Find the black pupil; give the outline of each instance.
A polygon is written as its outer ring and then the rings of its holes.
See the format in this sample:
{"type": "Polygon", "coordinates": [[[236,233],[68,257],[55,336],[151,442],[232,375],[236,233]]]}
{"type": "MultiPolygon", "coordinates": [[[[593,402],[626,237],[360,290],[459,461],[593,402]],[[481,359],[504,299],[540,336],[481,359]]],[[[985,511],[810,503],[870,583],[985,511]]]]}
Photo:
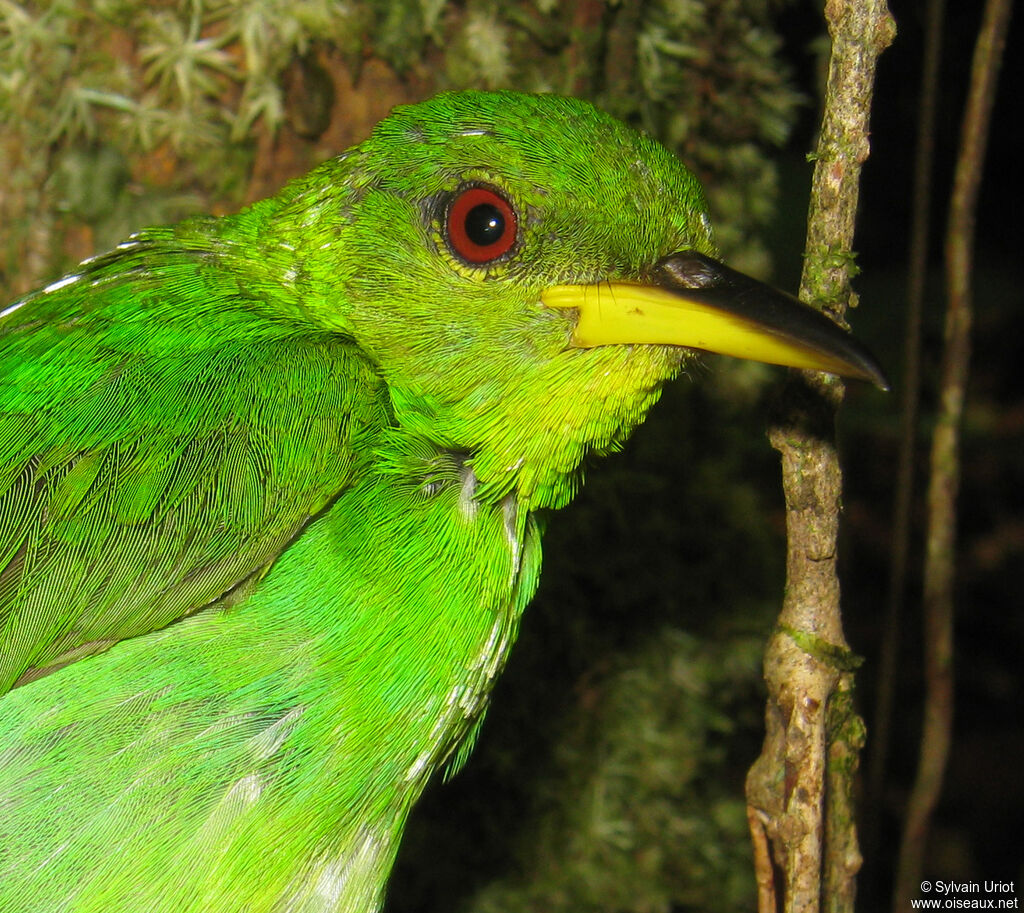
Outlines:
{"type": "Polygon", "coordinates": [[[505,220],[500,210],[492,204],[482,203],[473,207],[467,214],[465,218],[465,232],[470,241],[478,246],[485,247],[495,243],[501,239],[505,229],[505,220]]]}

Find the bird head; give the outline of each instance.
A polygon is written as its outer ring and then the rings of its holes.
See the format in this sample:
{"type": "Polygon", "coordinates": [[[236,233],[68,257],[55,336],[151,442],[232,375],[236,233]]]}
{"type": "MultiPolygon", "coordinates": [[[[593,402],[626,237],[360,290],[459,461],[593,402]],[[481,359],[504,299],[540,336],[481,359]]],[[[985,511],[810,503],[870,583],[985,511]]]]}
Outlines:
{"type": "Polygon", "coordinates": [[[368,139],[296,183],[278,219],[291,220],[303,263],[305,309],[323,327],[351,336],[387,382],[397,426],[436,445],[464,453],[480,483],[480,496],[499,498],[514,490],[529,507],[561,505],[571,495],[577,468],[587,453],[615,448],[643,418],[664,385],[702,350],[884,381],[870,353],[823,315],[780,292],[729,269],[716,260],[705,196],[695,176],[663,146],[581,100],[513,93],[459,92],[393,110],[368,139]]]}

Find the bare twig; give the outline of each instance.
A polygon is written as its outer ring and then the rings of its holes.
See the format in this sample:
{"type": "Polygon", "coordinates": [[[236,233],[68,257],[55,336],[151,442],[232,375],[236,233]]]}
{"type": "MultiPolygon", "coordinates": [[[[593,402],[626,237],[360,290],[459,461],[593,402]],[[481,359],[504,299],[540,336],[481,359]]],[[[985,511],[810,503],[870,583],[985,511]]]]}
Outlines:
{"type": "MultiPolygon", "coordinates": [[[[854,877],[860,865],[852,814],[852,778],[864,730],[851,707],[852,663],[841,625],[836,557],[841,475],[834,444],[834,418],[844,389],[835,377],[806,373],[786,403],[790,412],[771,430],[771,441],[781,454],[787,509],[787,586],[779,623],[765,654],[765,675],[769,691],[764,748],[748,775],[747,794],[752,820],[768,834],[778,890],[760,891],[761,913],[776,913],[780,901],[788,912],[853,911],[854,877]]],[[[822,127],[813,180],[802,295],[841,316],[850,297],[851,250],[861,165],[868,155],[867,132],[876,57],[891,41],[895,29],[884,0],[826,0],[825,15],[833,42],[822,127]]]]}
{"type": "Polygon", "coordinates": [[[775,876],[766,825],[765,815],[748,805],[748,824],[752,835],[754,870],[757,886],[759,911],[775,911],[777,907],[775,876]]]}
{"type": "Polygon", "coordinates": [[[1013,0],[987,0],[976,45],[951,202],[945,253],[948,292],[939,409],[931,450],[931,474],[927,499],[928,521],[924,576],[924,619],[926,695],[919,765],[905,820],[892,910],[904,913],[918,891],[929,822],[940,792],[951,741],[953,709],[953,598],[956,504],[959,485],[959,436],[969,364],[972,305],[970,284],[977,199],[982,176],[992,108],[1013,0]]]}

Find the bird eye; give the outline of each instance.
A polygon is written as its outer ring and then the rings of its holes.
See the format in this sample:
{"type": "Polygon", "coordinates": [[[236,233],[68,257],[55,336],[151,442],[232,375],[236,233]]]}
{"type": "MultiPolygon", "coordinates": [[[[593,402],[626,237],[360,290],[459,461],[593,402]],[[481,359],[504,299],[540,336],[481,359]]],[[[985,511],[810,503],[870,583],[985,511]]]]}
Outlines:
{"type": "Polygon", "coordinates": [[[505,198],[493,190],[483,187],[473,187],[463,190],[454,197],[448,209],[446,227],[447,240],[452,251],[463,260],[475,264],[485,264],[498,259],[512,247],[517,237],[517,218],[512,206],[505,198]]]}

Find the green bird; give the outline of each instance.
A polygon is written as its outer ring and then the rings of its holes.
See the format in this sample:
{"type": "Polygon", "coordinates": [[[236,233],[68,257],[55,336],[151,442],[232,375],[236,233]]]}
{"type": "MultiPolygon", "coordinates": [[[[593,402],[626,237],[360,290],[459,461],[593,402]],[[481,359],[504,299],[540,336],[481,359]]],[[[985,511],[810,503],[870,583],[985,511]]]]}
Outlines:
{"type": "Polygon", "coordinates": [[[695,177],[662,146],[578,99],[464,91],[396,110],[362,143],[236,215],[149,229],[0,311],[0,818],[0,910],[242,913],[377,910],[410,808],[436,770],[464,758],[539,577],[538,512],[570,501],[585,457],[618,448],[698,348],[883,381],[867,350],[819,313],[716,262],[704,195],[695,177]]]}

